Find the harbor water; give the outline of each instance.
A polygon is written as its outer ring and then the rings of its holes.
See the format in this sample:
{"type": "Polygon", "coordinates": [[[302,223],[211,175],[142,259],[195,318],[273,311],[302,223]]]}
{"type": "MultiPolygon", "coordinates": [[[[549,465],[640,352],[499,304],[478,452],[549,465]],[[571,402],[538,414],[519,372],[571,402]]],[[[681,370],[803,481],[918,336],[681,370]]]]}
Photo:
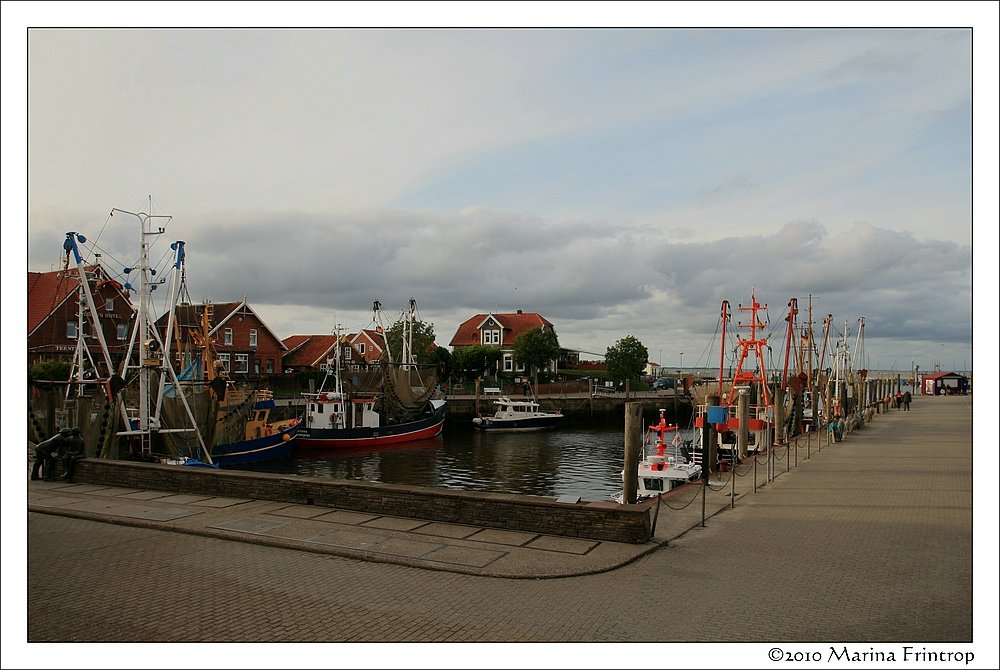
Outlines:
{"type": "Polygon", "coordinates": [[[360,450],[297,451],[292,459],[239,466],[244,470],[296,474],[313,477],[345,479],[438,488],[552,497],[575,496],[585,501],[608,501],[622,489],[621,474],[624,462],[624,427],[613,423],[571,422],[550,430],[515,433],[484,433],[472,429],[470,424],[448,421],[442,434],[436,438],[407,444],[360,450]]]}

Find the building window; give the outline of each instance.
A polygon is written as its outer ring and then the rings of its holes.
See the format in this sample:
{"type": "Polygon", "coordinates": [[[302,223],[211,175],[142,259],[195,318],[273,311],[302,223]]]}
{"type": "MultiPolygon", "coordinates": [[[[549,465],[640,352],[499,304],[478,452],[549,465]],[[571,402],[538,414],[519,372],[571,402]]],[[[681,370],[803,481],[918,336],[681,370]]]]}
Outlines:
{"type": "Polygon", "coordinates": [[[227,353],[221,353],[217,355],[218,360],[223,364],[223,369],[228,372],[230,371],[230,355],[227,353]]]}
{"type": "Polygon", "coordinates": [[[127,324],[118,324],[116,328],[117,340],[122,341],[126,340],[127,334],[127,324]]]}
{"type": "Polygon", "coordinates": [[[319,368],[322,371],[326,371],[330,368],[329,367],[327,363],[320,363],[319,368]]]}
{"type": "Polygon", "coordinates": [[[503,368],[505,372],[509,372],[513,370],[513,354],[504,354],[503,359],[503,368]]]}
{"type": "Polygon", "coordinates": [[[482,345],[497,345],[501,344],[500,331],[498,330],[482,330],[482,345]]]}
{"type": "Polygon", "coordinates": [[[224,331],[224,345],[229,346],[233,345],[233,332],[231,328],[225,328],[224,331]]]}
{"type": "Polygon", "coordinates": [[[77,322],[73,321],[68,321],[66,324],[66,337],[69,339],[76,339],[78,335],[77,326],[78,326],[77,322]]]}
{"type": "Polygon", "coordinates": [[[257,347],[257,333],[256,329],[249,329],[249,347],[253,348],[257,347]]]}
{"type": "Polygon", "coordinates": [[[267,359],[266,364],[266,370],[267,374],[273,374],[274,372],[274,360],[272,359],[267,359]]]}
{"type": "Polygon", "coordinates": [[[258,375],[260,374],[260,359],[255,358],[254,361],[254,373],[258,375]]]}
{"type": "Polygon", "coordinates": [[[249,355],[244,353],[237,353],[235,356],[236,373],[246,374],[249,370],[249,355]]]}
{"type": "Polygon", "coordinates": [[[345,361],[350,361],[352,358],[352,349],[350,346],[347,346],[343,347],[344,357],[345,361]]]}
{"type": "Polygon", "coordinates": [[[362,342],[361,342],[357,344],[357,347],[359,352],[363,357],[366,353],[366,344],[362,342]]]}
{"type": "Polygon", "coordinates": [[[114,298],[108,298],[105,302],[105,312],[114,312],[114,298]]]}

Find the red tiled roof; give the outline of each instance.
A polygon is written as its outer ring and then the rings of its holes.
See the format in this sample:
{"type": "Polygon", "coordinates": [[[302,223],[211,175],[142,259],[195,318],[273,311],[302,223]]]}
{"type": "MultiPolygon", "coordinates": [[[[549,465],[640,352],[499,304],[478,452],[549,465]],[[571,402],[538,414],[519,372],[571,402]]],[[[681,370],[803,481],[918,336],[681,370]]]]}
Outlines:
{"type": "Polygon", "coordinates": [[[294,335],[284,339],[283,343],[287,348],[289,353],[285,355],[286,358],[298,348],[309,340],[310,336],[306,335],[294,335]]]}
{"type": "Polygon", "coordinates": [[[304,366],[311,367],[323,362],[333,354],[337,340],[337,336],[333,334],[323,335],[294,335],[284,339],[284,344],[292,351],[284,356],[283,361],[284,366],[304,366]]]}
{"type": "Polygon", "coordinates": [[[938,371],[940,372],[926,373],[920,376],[924,379],[936,379],[944,377],[960,377],[964,378],[964,375],[951,371],[938,371]]]}
{"type": "MultiPolygon", "coordinates": [[[[28,291],[27,304],[27,331],[29,335],[49,317],[51,313],[79,288],[79,274],[76,269],[45,272],[27,272],[28,291]]],[[[106,272],[98,264],[84,267],[89,276],[93,272],[99,282],[108,280],[106,272]]],[[[124,296],[128,297],[117,282],[113,282],[124,296]]]]}
{"type": "Polygon", "coordinates": [[[453,347],[458,346],[479,345],[481,341],[479,328],[487,318],[492,317],[499,323],[503,331],[502,339],[505,346],[510,346],[522,333],[545,326],[552,328],[552,324],[538,313],[530,312],[523,313],[495,314],[478,314],[462,323],[449,344],[453,347]]]}

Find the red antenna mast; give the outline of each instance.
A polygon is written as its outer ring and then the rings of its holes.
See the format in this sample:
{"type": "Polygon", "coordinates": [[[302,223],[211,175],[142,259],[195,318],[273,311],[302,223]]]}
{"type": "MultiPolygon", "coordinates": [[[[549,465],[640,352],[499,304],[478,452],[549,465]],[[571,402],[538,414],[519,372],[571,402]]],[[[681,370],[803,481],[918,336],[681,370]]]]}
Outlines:
{"type": "Polygon", "coordinates": [[[752,312],[749,325],[738,323],[738,328],[750,329],[750,338],[743,338],[737,335],[738,344],[740,351],[736,370],[733,376],[731,392],[727,402],[733,401],[733,391],[738,385],[751,384],[756,381],[761,382],[763,405],[768,406],[772,405],[768,388],[766,368],[764,360],[763,349],[767,342],[767,337],[759,338],[758,331],[764,331],[765,325],[760,320],[757,312],[768,309],[766,305],[762,305],[757,302],[754,289],[750,308],[739,305],[739,310],[752,312]],[[756,356],[758,364],[757,372],[752,372],[744,369],[744,364],[751,351],[756,356]]]}

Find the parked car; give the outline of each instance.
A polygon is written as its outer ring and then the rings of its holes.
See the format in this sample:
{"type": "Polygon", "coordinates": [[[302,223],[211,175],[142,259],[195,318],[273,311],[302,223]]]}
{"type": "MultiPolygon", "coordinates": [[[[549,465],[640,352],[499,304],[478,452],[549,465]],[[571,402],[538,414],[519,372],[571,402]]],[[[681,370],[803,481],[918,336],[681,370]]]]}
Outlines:
{"type": "Polygon", "coordinates": [[[653,382],[652,387],[653,390],[657,390],[674,389],[676,380],[672,377],[659,377],[653,382]]]}

